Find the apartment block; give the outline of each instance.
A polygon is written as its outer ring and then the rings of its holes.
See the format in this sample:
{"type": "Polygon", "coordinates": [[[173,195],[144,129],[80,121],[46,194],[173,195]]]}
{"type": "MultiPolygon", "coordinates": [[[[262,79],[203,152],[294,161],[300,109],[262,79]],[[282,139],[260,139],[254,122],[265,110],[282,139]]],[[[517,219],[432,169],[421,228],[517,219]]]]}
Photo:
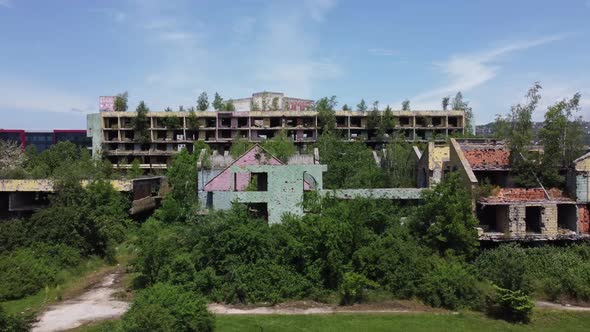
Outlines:
{"type": "MultiPolygon", "coordinates": [[[[172,155],[186,147],[190,152],[195,141],[204,141],[217,151],[227,151],[233,141],[239,138],[245,138],[252,142],[258,142],[274,137],[283,131],[300,147],[318,140],[318,119],[317,112],[310,110],[310,100],[290,98],[277,94],[266,93],[262,95],[254,94],[252,98],[246,98],[233,101],[239,110],[232,112],[196,112],[199,126],[191,125],[189,112],[148,112],[148,125],[149,143],[141,144],[138,139],[138,134],[133,127],[134,112],[119,112],[105,111],[88,115],[88,136],[92,138],[94,155],[100,153],[117,167],[126,168],[136,159],[140,160],[142,168],[157,169],[164,169],[170,161],[172,155]],[[177,117],[177,121],[167,121],[169,117],[177,117]],[[256,105],[254,111],[246,105],[256,105]],[[269,97],[270,102],[261,99],[269,97]]],[[[393,111],[395,127],[382,135],[377,136],[377,130],[367,128],[368,112],[336,111],[336,131],[340,133],[343,139],[351,141],[357,140],[375,144],[379,144],[396,135],[403,135],[407,141],[444,141],[450,136],[464,133],[464,111],[393,111]]]]}

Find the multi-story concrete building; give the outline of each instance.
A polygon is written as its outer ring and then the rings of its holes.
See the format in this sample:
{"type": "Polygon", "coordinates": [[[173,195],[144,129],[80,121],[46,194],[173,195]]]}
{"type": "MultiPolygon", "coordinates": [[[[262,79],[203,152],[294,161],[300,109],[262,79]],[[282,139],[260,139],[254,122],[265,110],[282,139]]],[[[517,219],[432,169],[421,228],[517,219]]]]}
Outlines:
{"type": "MultiPolygon", "coordinates": [[[[129,166],[135,159],[139,159],[143,168],[166,168],[171,156],[183,148],[192,149],[192,143],[198,140],[206,142],[218,150],[227,150],[233,141],[239,138],[245,138],[252,142],[257,142],[275,137],[283,130],[299,146],[316,141],[318,134],[318,121],[317,112],[309,109],[312,101],[286,97],[281,94],[264,92],[256,94],[251,98],[233,100],[236,112],[196,112],[199,126],[191,125],[190,112],[148,112],[148,144],[140,144],[137,133],[132,125],[136,112],[116,112],[106,111],[88,115],[88,134],[93,140],[93,154],[101,153],[114,164],[124,168],[129,166]],[[169,117],[176,117],[178,121],[167,121],[169,117]],[[250,105],[255,105],[255,111],[250,110],[250,105]],[[170,122],[177,124],[171,127],[170,122]]],[[[336,111],[336,130],[346,140],[359,140],[374,144],[382,143],[386,138],[396,134],[403,135],[408,141],[422,141],[445,140],[450,136],[464,133],[464,111],[393,111],[395,127],[383,137],[377,137],[376,130],[368,128],[367,123],[369,112],[336,111]]]]}

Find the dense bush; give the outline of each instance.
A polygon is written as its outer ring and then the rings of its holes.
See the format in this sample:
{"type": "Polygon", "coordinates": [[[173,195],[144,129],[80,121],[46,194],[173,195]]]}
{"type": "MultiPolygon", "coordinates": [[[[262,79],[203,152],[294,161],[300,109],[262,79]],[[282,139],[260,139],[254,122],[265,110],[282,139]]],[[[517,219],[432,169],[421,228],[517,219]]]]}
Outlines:
{"type": "Polygon", "coordinates": [[[495,286],[494,291],[486,300],[487,304],[487,312],[490,316],[504,319],[509,321],[526,323],[530,322],[531,317],[534,304],[530,297],[520,290],[514,290],[506,289],[495,286]]]}
{"type": "Polygon", "coordinates": [[[353,272],[348,272],[344,274],[342,284],[341,282],[339,291],[341,298],[341,303],[345,305],[349,305],[358,302],[362,302],[365,298],[365,290],[368,288],[376,288],[379,286],[377,283],[370,280],[363,275],[353,272]]]}
{"type": "Polygon", "coordinates": [[[73,248],[62,245],[51,245],[40,244],[30,247],[22,248],[5,254],[0,257],[0,300],[18,299],[24,296],[34,294],[48,285],[53,285],[61,281],[58,276],[60,270],[73,267],[79,264],[81,260],[78,252],[73,248]]]}
{"type": "Polygon", "coordinates": [[[527,294],[532,294],[552,300],[569,300],[590,301],[590,264],[588,260],[588,256],[590,249],[589,245],[578,245],[566,247],[548,246],[533,248],[526,248],[516,245],[504,245],[495,249],[484,251],[477,259],[475,263],[481,277],[489,280],[500,287],[512,290],[519,290],[527,294]]]}
{"type": "Polygon", "coordinates": [[[0,305],[0,332],[27,332],[31,330],[35,318],[31,315],[9,315],[0,305]]]}
{"type": "Polygon", "coordinates": [[[155,331],[168,332],[213,331],[214,327],[214,316],[207,311],[206,301],[194,293],[186,290],[181,287],[165,284],[156,284],[151,287],[138,293],[129,311],[123,316],[122,323],[122,330],[132,332],[155,331]]]}

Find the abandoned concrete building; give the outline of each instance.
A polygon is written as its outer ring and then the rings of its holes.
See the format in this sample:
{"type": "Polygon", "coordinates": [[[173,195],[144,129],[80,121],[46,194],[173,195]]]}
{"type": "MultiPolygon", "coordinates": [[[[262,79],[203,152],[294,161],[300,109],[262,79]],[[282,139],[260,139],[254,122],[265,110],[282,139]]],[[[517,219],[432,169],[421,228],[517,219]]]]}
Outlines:
{"type": "MultiPolygon", "coordinates": [[[[53,194],[55,190],[53,181],[48,179],[0,179],[0,219],[6,219],[29,215],[34,211],[47,206],[50,203],[49,196],[53,194]]],[[[165,177],[145,177],[132,180],[111,180],[109,181],[115,190],[129,194],[132,202],[132,206],[129,212],[132,215],[151,211],[158,206],[161,198],[168,190],[165,177]]],[[[84,188],[90,181],[84,180],[80,183],[84,188]]]]}
{"type": "MultiPolygon", "coordinates": [[[[442,179],[444,172],[448,172],[449,156],[449,146],[445,144],[436,144],[433,142],[429,142],[423,154],[418,151],[417,156],[418,156],[416,176],[417,178],[416,183],[419,188],[429,188],[439,183],[442,179]]],[[[417,151],[417,146],[413,148],[417,151]]]]}
{"type": "Polygon", "coordinates": [[[511,172],[509,148],[502,141],[476,139],[466,140],[451,139],[449,159],[449,165],[450,171],[458,171],[467,185],[473,191],[475,199],[474,206],[476,215],[480,222],[479,231],[481,240],[501,241],[506,240],[542,240],[575,239],[588,236],[588,229],[584,220],[584,216],[587,211],[585,205],[579,206],[576,201],[560,190],[556,189],[534,188],[530,189],[516,188],[511,172]]]}
{"type": "MultiPolygon", "coordinates": [[[[87,135],[92,138],[92,147],[93,155],[101,154],[116,167],[127,168],[137,158],[144,169],[165,169],[169,163],[172,155],[184,148],[191,150],[194,141],[204,141],[217,151],[228,150],[232,142],[238,138],[245,138],[252,142],[259,142],[273,137],[284,131],[301,148],[318,139],[318,119],[316,111],[309,110],[312,100],[292,98],[276,93],[255,93],[253,97],[235,100],[236,112],[196,112],[198,125],[191,123],[188,112],[148,112],[148,126],[149,144],[140,144],[132,124],[137,112],[113,112],[112,108],[101,102],[100,112],[87,115],[87,135]],[[178,119],[173,126],[165,120],[173,115],[178,119]],[[271,107],[273,98],[277,98],[278,108],[271,107]],[[263,103],[264,94],[270,101],[263,103]]],[[[384,136],[401,135],[408,141],[426,141],[433,140],[444,141],[452,135],[464,133],[465,116],[463,111],[393,111],[395,128],[384,136]]],[[[369,129],[367,123],[369,112],[343,111],[335,111],[336,131],[346,140],[358,140],[373,144],[380,144],[384,139],[373,129],[369,129]]]]}

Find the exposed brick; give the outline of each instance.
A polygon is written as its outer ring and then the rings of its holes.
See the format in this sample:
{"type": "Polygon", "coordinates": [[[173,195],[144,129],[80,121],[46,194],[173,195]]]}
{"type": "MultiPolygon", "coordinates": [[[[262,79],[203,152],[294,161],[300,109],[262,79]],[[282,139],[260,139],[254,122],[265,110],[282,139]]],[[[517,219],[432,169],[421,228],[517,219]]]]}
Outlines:
{"type": "Polygon", "coordinates": [[[579,205],[578,208],[578,232],[587,234],[590,233],[590,212],[587,205],[579,205]]]}
{"type": "Polygon", "coordinates": [[[502,149],[489,148],[489,149],[484,148],[482,149],[473,149],[469,150],[467,149],[463,151],[465,157],[473,169],[508,169],[510,166],[509,158],[510,154],[508,150],[502,149]]]}

